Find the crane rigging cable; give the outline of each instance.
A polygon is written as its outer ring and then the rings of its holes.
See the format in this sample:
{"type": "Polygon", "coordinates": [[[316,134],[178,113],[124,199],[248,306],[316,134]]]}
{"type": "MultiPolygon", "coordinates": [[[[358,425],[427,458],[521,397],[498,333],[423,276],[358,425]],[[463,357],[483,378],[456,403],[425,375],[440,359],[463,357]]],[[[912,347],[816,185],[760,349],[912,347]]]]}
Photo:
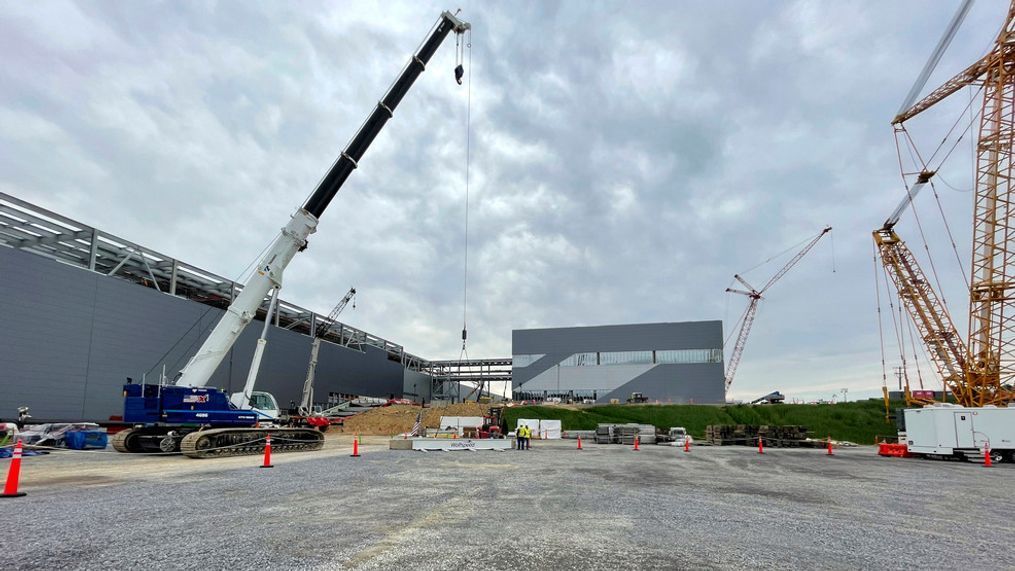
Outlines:
{"type": "Polygon", "coordinates": [[[887,376],[884,335],[883,330],[883,321],[881,311],[880,282],[878,278],[878,274],[879,268],[883,268],[878,259],[879,256],[877,246],[872,243],[873,255],[876,302],[876,308],[878,327],[882,368],[883,386],[887,389],[887,376]]]}
{"type": "MultiPolygon", "coordinates": [[[[471,156],[471,105],[472,63],[471,59],[472,53],[471,30],[468,30],[468,37],[456,38],[456,51],[458,62],[456,69],[456,76],[464,58],[464,50],[468,48],[468,64],[466,126],[465,195],[464,230],[463,294],[462,311],[462,352],[460,356],[460,363],[463,357],[467,358],[466,346],[467,340],[467,316],[468,282],[469,228],[469,200],[471,156]]],[[[459,83],[461,83],[461,79],[458,75],[459,83]]]]}
{"type": "MultiPolygon", "coordinates": [[[[943,291],[941,285],[936,266],[929,247],[923,225],[913,201],[920,183],[929,182],[933,191],[946,232],[956,260],[959,266],[959,270],[968,285],[968,280],[965,276],[965,271],[961,261],[950,225],[940,202],[940,198],[930,177],[936,176],[936,171],[929,168],[917,149],[915,144],[904,127],[896,127],[895,132],[895,139],[901,179],[906,190],[906,197],[903,204],[907,202],[913,212],[926,254],[930,263],[938,291],[943,291]],[[920,174],[917,185],[910,186],[906,176],[905,164],[902,155],[899,137],[900,132],[904,134],[905,147],[914,166],[920,174]]],[[[947,307],[947,301],[942,294],[942,301],[947,307]]],[[[901,215],[901,210],[897,208],[896,213],[901,215]]],[[[897,216],[893,219],[897,222],[897,216]]]]}

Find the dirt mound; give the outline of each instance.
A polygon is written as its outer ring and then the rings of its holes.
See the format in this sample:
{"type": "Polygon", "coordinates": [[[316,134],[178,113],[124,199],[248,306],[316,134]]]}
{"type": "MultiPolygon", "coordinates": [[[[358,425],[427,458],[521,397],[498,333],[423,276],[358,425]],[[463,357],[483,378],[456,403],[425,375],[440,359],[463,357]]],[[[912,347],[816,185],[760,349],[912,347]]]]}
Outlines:
{"type": "MultiPolygon", "coordinates": [[[[344,423],[344,432],[367,435],[395,435],[411,430],[421,407],[409,405],[393,405],[385,407],[380,407],[349,418],[344,423]]],[[[491,405],[476,403],[459,403],[442,407],[428,408],[423,408],[423,423],[426,428],[439,428],[440,416],[483,416],[487,414],[491,405]]]]}

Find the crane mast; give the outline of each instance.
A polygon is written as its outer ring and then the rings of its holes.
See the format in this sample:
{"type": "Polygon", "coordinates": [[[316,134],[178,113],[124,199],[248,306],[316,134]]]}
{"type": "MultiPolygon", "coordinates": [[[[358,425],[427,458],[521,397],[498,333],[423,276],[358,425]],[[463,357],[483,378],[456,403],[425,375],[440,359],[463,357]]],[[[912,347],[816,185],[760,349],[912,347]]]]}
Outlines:
{"type": "Polygon", "coordinates": [[[829,225],[812,239],[779,270],[768,280],[762,288],[756,289],[747,282],[739,274],[733,277],[748,289],[746,290],[727,288],[725,292],[738,294],[747,296],[750,300],[749,304],[743,315],[741,327],[727,366],[727,372],[725,382],[725,389],[728,393],[732,383],[737,369],[741,360],[748,336],[754,321],[758,305],[764,294],[771,286],[779,280],[807,254],[820,240],[823,236],[833,229],[829,225]]]}
{"type": "Polygon", "coordinates": [[[322,323],[313,331],[314,337],[311,348],[311,354],[300,403],[298,410],[300,414],[307,415],[311,414],[313,403],[313,386],[315,378],[321,340],[334,325],[338,317],[356,294],[356,288],[350,288],[343,298],[339,301],[322,323]]]}
{"type": "Polygon", "coordinates": [[[1013,1],[994,47],[989,53],[906,110],[899,113],[891,122],[896,126],[926,110],[960,89],[970,85],[983,85],[983,96],[976,152],[976,180],[975,184],[969,315],[969,331],[965,351],[965,372],[962,390],[954,396],[965,406],[1002,405],[1015,400],[1011,385],[1015,375],[1015,281],[1011,275],[1015,245],[1015,227],[1012,223],[1014,192],[1012,177],[1012,148],[1015,141],[1015,1],[1013,1]]]}
{"type": "Polygon", "coordinates": [[[936,294],[911,251],[891,227],[876,230],[873,235],[882,263],[898,292],[899,297],[917,328],[920,336],[938,372],[948,389],[960,399],[968,398],[965,376],[965,347],[945,307],[936,294]]]}
{"type": "MultiPolygon", "coordinates": [[[[281,287],[284,271],[297,252],[306,248],[308,236],[315,231],[320,217],[341,188],[373,141],[393,114],[398,105],[449,33],[462,34],[472,26],[446,11],[389,89],[320,182],[306,203],[295,212],[288,223],[271,245],[240,293],[231,304],[203,344],[180,373],[174,384],[183,386],[200,387],[207,386],[214,373],[241,333],[254,317],[269,291],[281,287]]],[[[455,73],[460,77],[460,67],[455,73]]]]}

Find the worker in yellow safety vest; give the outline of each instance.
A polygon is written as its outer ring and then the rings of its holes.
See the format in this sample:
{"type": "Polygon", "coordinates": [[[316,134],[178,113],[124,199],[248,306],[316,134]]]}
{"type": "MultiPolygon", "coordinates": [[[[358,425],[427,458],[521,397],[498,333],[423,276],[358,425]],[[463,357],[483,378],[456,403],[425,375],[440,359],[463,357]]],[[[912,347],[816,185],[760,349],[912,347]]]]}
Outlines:
{"type": "Polygon", "coordinates": [[[516,442],[518,450],[523,450],[527,448],[528,440],[531,436],[531,430],[526,426],[522,425],[517,429],[516,434],[516,442]]]}

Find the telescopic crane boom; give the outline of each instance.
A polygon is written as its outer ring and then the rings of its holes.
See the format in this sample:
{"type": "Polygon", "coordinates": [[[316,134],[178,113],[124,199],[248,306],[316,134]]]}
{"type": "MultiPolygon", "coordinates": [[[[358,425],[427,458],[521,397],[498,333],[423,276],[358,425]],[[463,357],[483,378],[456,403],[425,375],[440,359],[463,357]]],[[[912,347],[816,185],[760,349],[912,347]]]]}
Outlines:
{"type": "MultiPolygon", "coordinates": [[[[177,451],[198,458],[214,456],[261,453],[267,435],[279,437],[272,449],[276,451],[317,450],[323,445],[323,438],[318,431],[310,429],[257,427],[257,411],[232,406],[224,392],[209,385],[212,376],[247,325],[252,321],[268,293],[272,292],[268,320],[283,279],[283,273],[297,252],[306,248],[308,236],[316,230],[319,219],[352,172],[443,41],[452,32],[460,36],[472,27],[449,12],[443,12],[419,48],[304,204],[298,208],[259,262],[255,270],[202,345],[179,374],[173,385],[137,385],[130,383],[124,386],[124,421],[136,426],[118,433],[113,440],[113,447],[120,452],[177,451]]],[[[266,339],[263,332],[240,400],[245,401],[251,397],[259,359],[258,352],[263,352],[266,339]]],[[[454,71],[460,85],[463,70],[460,63],[454,71]]]]}
{"type": "Polygon", "coordinates": [[[755,289],[738,274],[733,277],[748,289],[746,290],[727,288],[726,292],[747,296],[751,300],[741,320],[741,328],[738,334],[736,342],[728,364],[725,382],[725,389],[727,393],[731,386],[745,347],[748,336],[754,320],[758,305],[764,294],[770,287],[780,279],[808,253],[824,235],[833,229],[829,226],[824,229],[808,243],[759,289],[755,289]]]}
{"type": "Polygon", "coordinates": [[[306,248],[308,236],[314,232],[321,216],[358,164],[364,154],[386,123],[440,45],[450,32],[461,34],[470,29],[470,25],[449,12],[444,12],[435,27],[344,150],[322,179],[309,199],[293,215],[257,266],[256,270],[244,285],[241,293],[231,304],[206,340],[181,372],[176,381],[177,385],[199,387],[206,386],[217,368],[242,332],[252,319],[271,288],[281,288],[284,271],[297,252],[306,248]]]}
{"type": "Polygon", "coordinates": [[[314,337],[312,342],[310,360],[301,398],[301,402],[298,410],[299,414],[306,416],[311,414],[313,405],[313,388],[321,340],[334,325],[338,317],[356,294],[356,288],[351,288],[313,332],[314,337]]]}

